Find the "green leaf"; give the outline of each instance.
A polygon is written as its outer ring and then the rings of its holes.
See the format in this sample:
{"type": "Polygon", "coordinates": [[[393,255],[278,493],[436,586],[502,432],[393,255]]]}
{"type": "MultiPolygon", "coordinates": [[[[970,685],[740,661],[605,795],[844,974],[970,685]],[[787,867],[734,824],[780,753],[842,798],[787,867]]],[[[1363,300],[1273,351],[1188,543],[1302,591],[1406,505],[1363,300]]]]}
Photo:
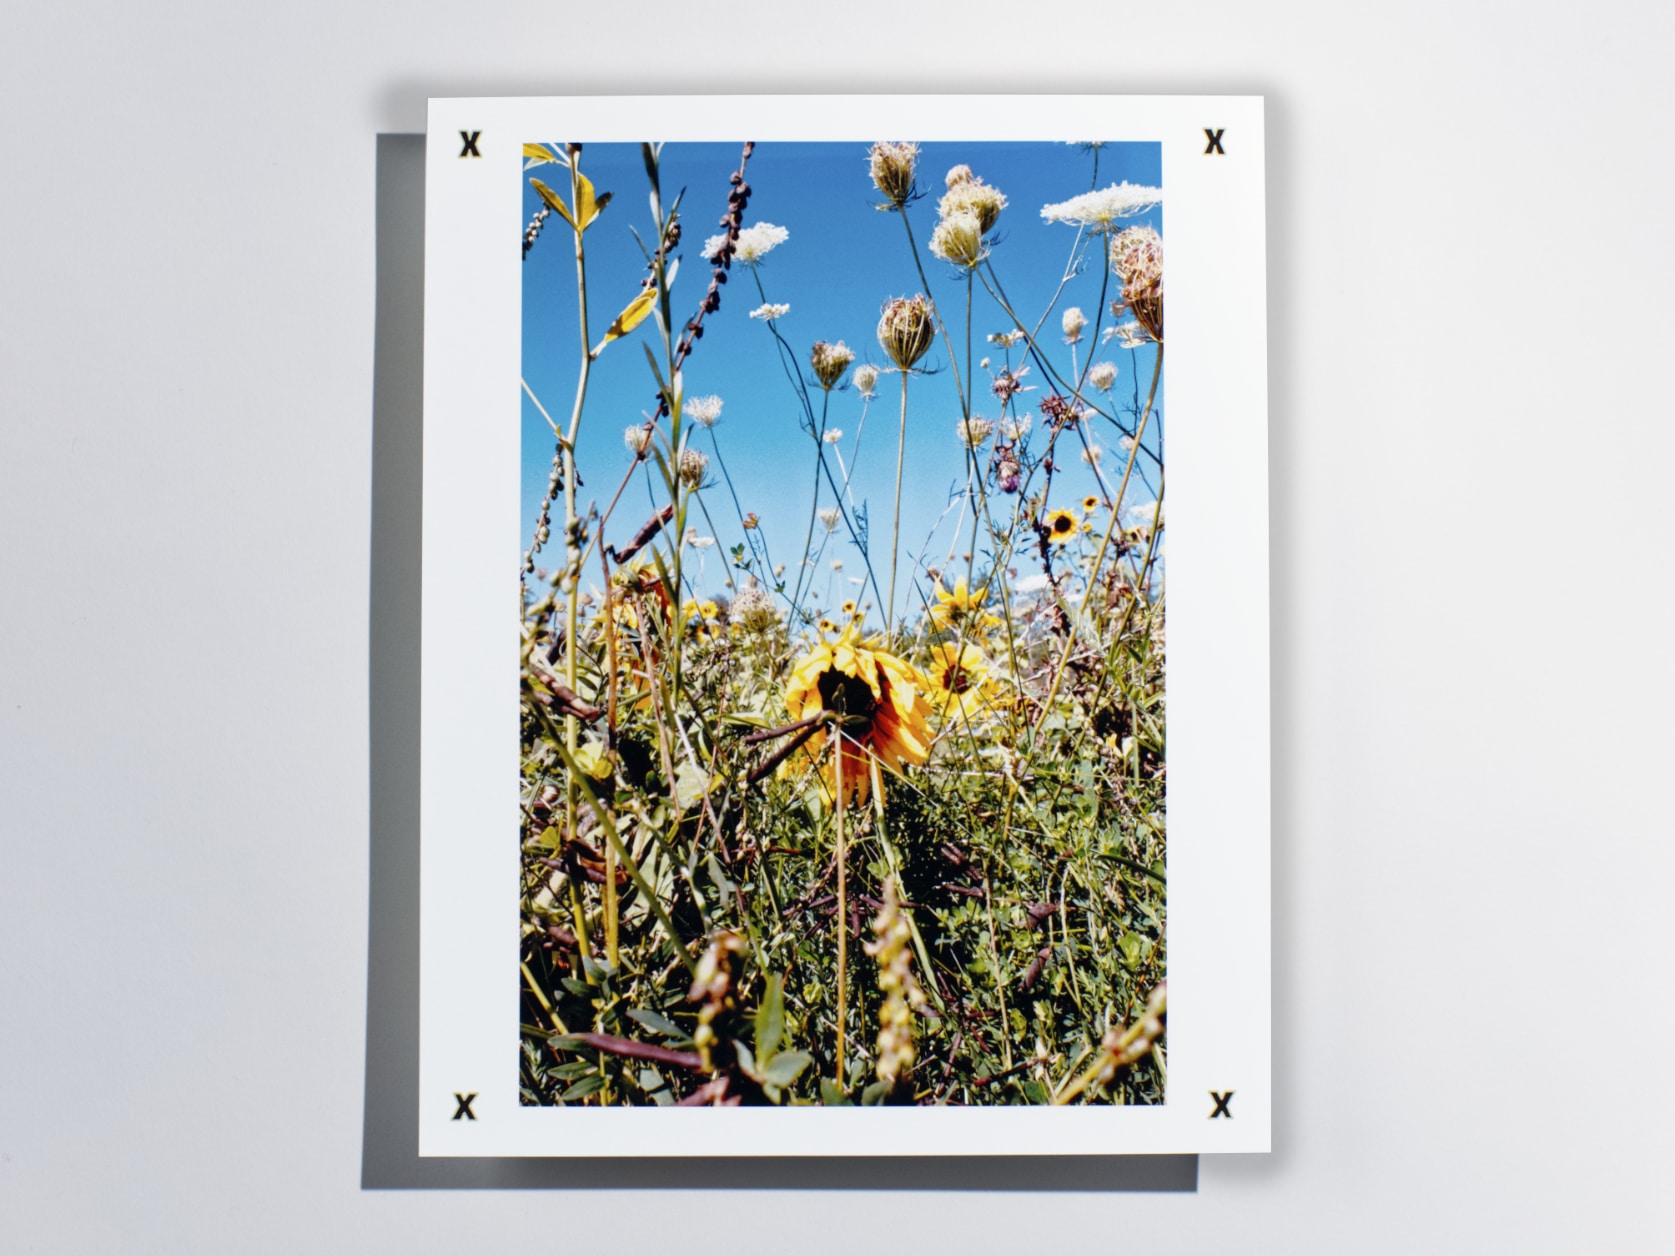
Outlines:
{"type": "Polygon", "coordinates": [[[776,1055],[763,1067],[763,1080],[765,1084],[782,1088],[789,1087],[796,1079],[812,1062],[812,1057],[802,1051],[788,1051],[776,1055]]]}
{"type": "Polygon", "coordinates": [[[688,1037],[686,1031],[664,1016],[654,1011],[643,1009],[629,1009],[627,1013],[628,1017],[655,1033],[666,1037],[684,1039],[688,1037]]]}
{"type": "Polygon", "coordinates": [[[835,1083],[831,1079],[822,1077],[820,1081],[821,1102],[827,1106],[853,1106],[843,1090],[835,1083]]]}
{"type": "Polygon", "coordinates": [[[744,1043],[735,1041],[734,1045],[737,1053],[740,1067],[748,1076],[761,1080],[754,1057],[749,1049],[744,1043]]]}
{"type": "Polygon", "coordinates": [[[870,1084],[862,1091],[861,1106],[881,1106],[892,1088],[892,1083],[880,1080],[870,1084]]]}
{"type": "Polygon", "coordinates": [[[571,1102],[581,1100],[599,1092],[604,1088],[605,1079],[597,1074],[593,1074],[576,1082],[566,1089],[560,1097],[562,1102],[571,1102]]]}
{"type": "Polygon", "coordinates": [[[783,1037],[784,1015],[783,977],[777,974],[768,976],[763,997],[755,1016],[755,1051],[767,1071],[772,1072],[769,1062],[777,1051],[783,1037]]]}
{"type": "Polygon", "coordinates": [[[576,224],[569,208],[555,192],[539,179],[531,178],[530,183],[547,206],[562,216],[574,229],[576,224]]]}

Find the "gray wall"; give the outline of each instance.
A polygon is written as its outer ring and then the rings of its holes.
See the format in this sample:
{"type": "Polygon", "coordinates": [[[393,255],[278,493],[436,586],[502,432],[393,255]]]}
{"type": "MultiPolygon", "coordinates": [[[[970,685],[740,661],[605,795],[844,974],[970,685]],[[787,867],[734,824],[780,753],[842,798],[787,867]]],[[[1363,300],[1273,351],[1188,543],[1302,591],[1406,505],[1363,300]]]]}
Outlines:
{"type": "MultiPolygon", "coordinates": [[[[1671,174],[1667,156],[1669,15],[1652,5],[1177,5],[1152,11],[1018,6],[639,6],[353,5],[12,5],[0,53],[0,960],[0,1248],[9,1251],[618,1250],[836,1251],[887,1243],[937,1251],[1653,1250],[1668,1243],[1671,842],[1670,510],[1671,174]],[[679,1180],[667,1164],[585,1171],[567,1192],[402,1189],[388,1125],[362,1123],[403,1070],[402,886],[367,835],[401,830],[401,795],[384,788],[414,736],[392,670],[414,633],[393,607],[414,519],[398,425],[374,435],[372,412],[403,414],[401,348],[377,354],[379,134],[421,130],[430,94],[807,90],[1258,91],[1269,97],[1274,649],[1276,1153],[1200,1161],[1195,1192],[1095,1193],[1090,1184],[1181,1186],[1179,1167],[1064,1166],[1060,1191],[948,1192],[934,1165],[899,1189],[836,1193],[867,1178],[748,1165],[694,1171],[719,1193],[640,1189],[679,1180]]],[[[503,1187],[557,1180],[530,1166],[503,1187]]]]}

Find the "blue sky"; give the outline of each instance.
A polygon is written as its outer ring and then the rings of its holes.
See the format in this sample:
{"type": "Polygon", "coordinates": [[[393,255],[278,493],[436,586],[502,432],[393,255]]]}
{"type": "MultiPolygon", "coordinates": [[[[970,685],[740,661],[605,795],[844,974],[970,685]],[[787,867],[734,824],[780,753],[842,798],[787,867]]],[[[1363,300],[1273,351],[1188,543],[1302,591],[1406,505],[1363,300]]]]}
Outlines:
{"type": "MultiPolygon", "coordinates": [[[[736,264],[685,371],[686,396],[719,394],[725,406],[713,431],[694,429],[692,443],[711,457],[712,486],[703,493],[712,524],[695,511],[689,521],[718,544],[701,554],[688,550],[686,573],[704,593],[723,593],[731,548],[746,537],[715,458],[714,438],[745,512],[755,512],[772,558],[794,583],[814,491],[816,442],[802,424],[803,406],[766,324],[747,315],[765,300],[792,307],[776,324],[819,406],[807,355],[815,340],[844,341],[862,363],[889,366],[875,336],[883,302],[923,290],[899,215],[877,211],[864,143],[758,143],[746,171],[752,194],[744,222],[782,225],[790,235],[752,271],[736,264]]],[[[926,195],[907,210],[933,300],[963,339],[966,279],[927,249],[946,170],[962,162],[1009,198],[993,235],[992,265],[1014,308],[1031,328],[1048,307],[1077,248],[1077,228],[1042,221],[1040,207],[1090,190],[1095,184],[1095,154],[1063,143],[925,143],[917,182],[926,195]]],[[[959,524],[967,461],[954,432],[962,408],[946,345],[940,338],[909,382],[898,605],[908,605],[907,574],[929,538],[928,565],[969,550],[970,515],[959,524]]],[[[580,359],[573,235],[554,214],[523,264],[523,370],[526,383],[562,428],[570,414],[580,359]]],[[[636,293],[645,264],[629,227],[649,241],[654,233],[639,145],[588,144],[580,168],[612,202],[586,234],[590,330],[594,340],[636,293]]],[[[578,499],[604,507],[631,463],[621,433],[655,406],[655,385],[640,341],[663,357],[655,321],[647,320],[633,334],[606,347],[594,364],[577,449],[583,487],[578,499]]],[[[900,377],[883,373],[870,407],[852,386],[831,394],[825,426],[844,432],[837,446],[855,504],[867,508],[873,569],[886,587],[900,415],[900,377]]],[[[739,143],[667,144],[660,178],[666,201],[683,188],[681,270],[672,292],[677,332],[702,296],[711,269],[699,253],[726,208],[729,174],[739,164],[739,143]]],[[[1120,372],[1113,392],[1120,406],[1149,383],[1153,349],[1130,351],[1092,338],[1103,271],[1099,241],[1083,236],[1084,263],[1052,305],[1037,342],[1059,373],[1070,376],[1073,349],[1062,342],[1061,313],[1078,305],[1090,321],[1074,360],[1113,361],[1120,372]]],[[[995,420],[1002,411],[980,359],[998,371],[1007,354],[985,338],[1012,323],[978,283],[972,300],[970,362],[976,382],[972,413],[995,420]]],[[[523,546],[527,546],[551,464],[552,433],[526,395],[523,402],[523,546]]],[[[873,597],[849,582],[866,568],[842,523],[821,554],[813,585],[822,606],[873,597]]],[[[1156,144],[1107,144],[1097,151],[1097,187],[1121,181],[1160,186],[1160,150],[1156,144]]],[[[641,470],[607,528],[606,539],[621,545],[665,497],[641,470]]],[[[1062,443],[1049,507],[1074,506],[1100,490],[1093,472],[1062,443]]],[[[1095,418],[1088,437],[1106,450],[1101,467],[1114,490],[1124,463],[1116,429],[1095,418]]],[[[1013,405],[1034,414],[1037,448],[1044,438],[1039,401],[1053,390],[1037,366],[1013,405]]],[[[568,192],[567,172],[550,164],[525,174],[524,222],[540,208],[530,175],[568,192]]],[[[560,527],[536,565],[557,566],[560,527]]],[[[1153,498],[1137,478],[1124,499],[1128,505],[1153,498]]],[[[1131,220],[1163,227],[1160,209],[1131,220]]],[[[832,505],[832,490],[822,477],[819,505],[832,505]]],[[[827,447],[828,466],[841,485],[844,473],[827,447]]],[[[1029,574],[1030,554],[1012,559],[1020,575],[1029,574]]],[[[986,568],[987,541],[979,539],[977,568],[986,568]]],[[[1014,367],[1026,362],[1021,345],[1010,353],[1014,367]]],[[[959,344],[959,375],[966,376],[965,347],[959,344]]]]}

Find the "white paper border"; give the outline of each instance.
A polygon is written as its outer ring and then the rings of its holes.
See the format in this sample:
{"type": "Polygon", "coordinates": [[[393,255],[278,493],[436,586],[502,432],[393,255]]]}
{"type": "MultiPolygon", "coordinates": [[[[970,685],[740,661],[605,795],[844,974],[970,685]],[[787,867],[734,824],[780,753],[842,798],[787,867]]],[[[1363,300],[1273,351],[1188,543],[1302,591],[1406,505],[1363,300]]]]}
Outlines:
{"type": "Polygon", "coordinates": [[[1268,629],[1263,105],[1260,97],[796,97],[432,99],[427,143],[421,813],[420,1156],[971,1155],[1266,1152],[1270,1125],[1268,629]],[[1076,141],[1086,138],[1161,142],[1168,277],[1169,550],[1168,767],[1169,1047],[1166,1104],[1150,1107],[594,1109],[522,1107],[518,1092],[518,846],[518,627],[509,591],[523,545],[519,503],[521,294],[522,142],[534,141],[872,140],[876,139],[1076,141]],[[1232,1119],[1211,1119],[1210,1091],[1232,1090],[1232,1119]],[[454,1120],[454,1092],[476,1092],[473,1120],[454,1120]],[[461,158],[460,131],[478,131],[480,158],[461,158]],[[1224,156],[1206,155],[1205,128],[1223,129],[1224,156]]]}

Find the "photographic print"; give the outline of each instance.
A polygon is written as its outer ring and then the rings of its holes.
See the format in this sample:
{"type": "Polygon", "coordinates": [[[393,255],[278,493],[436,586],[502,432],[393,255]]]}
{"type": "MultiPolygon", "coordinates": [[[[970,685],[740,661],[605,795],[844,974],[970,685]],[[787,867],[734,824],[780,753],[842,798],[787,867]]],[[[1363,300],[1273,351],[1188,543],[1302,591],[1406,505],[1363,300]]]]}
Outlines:
{"type": "Polygon", "coordinates": [[[1261,106],[1250,98],[806,98],[433,100],[428,148],[421,887],[421,1151],[423,1155],[1054,1154],[1266,1148],[1268,1126],[1266,501],[1261,106]]]}
{"type": "Polygon", "coordinates": [[[523,266],[522,863],[522,1101],[529,1104],[1157,1104],[1167,1082],[1166,580],[1163,205],[1157,143],[577,143],[554,137],[525,145],[523,266]]]}

